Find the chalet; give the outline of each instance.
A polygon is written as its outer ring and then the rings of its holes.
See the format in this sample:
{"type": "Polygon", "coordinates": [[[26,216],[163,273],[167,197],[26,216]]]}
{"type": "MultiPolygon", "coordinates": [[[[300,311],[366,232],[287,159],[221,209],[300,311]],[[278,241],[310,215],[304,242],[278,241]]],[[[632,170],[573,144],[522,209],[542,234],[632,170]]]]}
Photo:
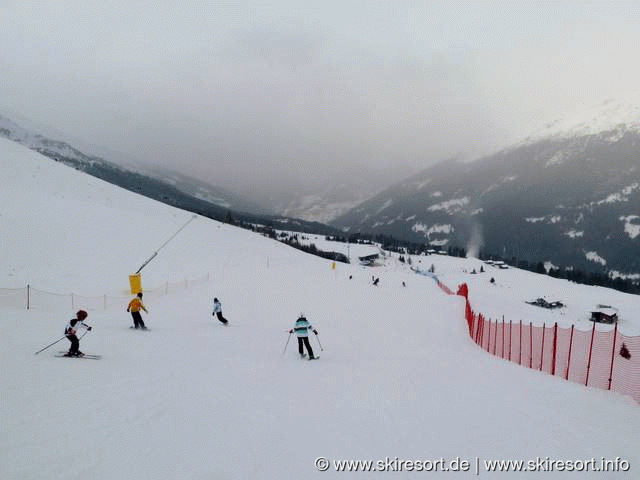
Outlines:
{"type": "Polygon", "coordinates": [[[604,308],[599,308],[591,312],[591,316],[590,320],[594,322],[605,323],[610,324],[618,322],[618,313],[614,309],[607,307],[604,308]]]}
{"type": "Polygon", "coordinates": [[[379,257],[379,253],[374,253],[376,254],[372,254],[358,257],[359,260],[361,265],[366,266],[374,266],[379,257]]]}

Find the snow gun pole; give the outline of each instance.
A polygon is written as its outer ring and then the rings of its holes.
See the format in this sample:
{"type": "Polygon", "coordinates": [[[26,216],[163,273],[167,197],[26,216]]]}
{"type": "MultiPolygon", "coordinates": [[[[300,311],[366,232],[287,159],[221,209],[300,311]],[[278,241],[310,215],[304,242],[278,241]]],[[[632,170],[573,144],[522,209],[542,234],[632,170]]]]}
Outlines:
{"type": "Polygon", "coordinates": [[[40,350],[34,353],[36,354],[36,355],[50,347],[54,345],[62,340],[67,336],[65,334],[64,336],[52,343],[48,345],[40,350]]]}
{"type": "Polygon", "coordinates": [[[321,349],[322,352],[323,350],[323,348],[321,343],[319,339],[319,337],[317,333],[315,333],[316,337],[317,340],[321,349]]]}
{"type": "Polygon", "coordinates": [[[290,332],[289,331],[289,335],[283,351],[283,355],[286,351],[286,349],[288,345],[292,333],[290,332]]]}
{"type": "Polygon", "coordinates": [[[152,260],[157,256],[159,251],[165,246],[176,236],[190,223],[198,216],[194,214],[189,220],[164,243],[157,249],[149,259],[145,261],[135,273],[140,273],[143,268],[152,260]]]}

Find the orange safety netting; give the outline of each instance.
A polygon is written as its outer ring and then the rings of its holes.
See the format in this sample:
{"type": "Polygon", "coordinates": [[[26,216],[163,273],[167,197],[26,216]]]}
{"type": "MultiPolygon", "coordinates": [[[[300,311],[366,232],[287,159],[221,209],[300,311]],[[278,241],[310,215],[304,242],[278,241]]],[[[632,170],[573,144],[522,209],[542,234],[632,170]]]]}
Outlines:
{"type": "MultiPolygon", "coordinates": [[[[458,294],[466,298],[465,314],[470,336],[474,342],[487,352],[523,366],[545,372],[586,386],[615,391],[631,397],[640,404],[640,336],[627,336],[619,332],[616,324],[613,330],[604,331],[596,329],[595,322],[592,329],[585,331],[570,327],[560,327],[556,324],[537,326],[530,323],[486,319],[483,315],[474,312],[468,299],[468,288],[465,283],[458,288],[458,294]]],[[[438,286],[449,295],[453,294],[452,290],[438,280],[438,286]]]]}

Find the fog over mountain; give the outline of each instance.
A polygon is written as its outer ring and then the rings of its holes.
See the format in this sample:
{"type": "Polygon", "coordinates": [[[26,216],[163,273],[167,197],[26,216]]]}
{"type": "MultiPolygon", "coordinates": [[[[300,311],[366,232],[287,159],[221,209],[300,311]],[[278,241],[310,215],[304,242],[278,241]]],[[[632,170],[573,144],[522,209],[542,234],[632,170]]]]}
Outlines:
{"type": "Polygon", "coordinates": [[[466,248],[471,255],[478,255],[481,251],[515,261],[546,262],[548,267],[575,267],[637,277],[640,273],[640,131],[640,109],[637,104],[609,100],[579,117],[559,119],[516,145],[473,162],[445,161],[393,186],[332,222],[346,231],[370,231],[425,242],[444,249],[453,245],[466,248]]]}
{"type": "MultiPolygon", "coordinates": [[[[368,188],[343,201],[359,201],[446,158],[476,159],[506,147],[556,116],[580,111],[608,97],[625,95],[636,88],[639,76],[640,8],[636,2],[477,2],[353,1],[295,2],[288,0],[233,2],[161,2],[146,0],[131,2],[67,2],[35,2],[0,1],[0,106],[64,133],[62,139],[85,153],[114,161],[174,170],[252,199],[266,208],[300,212],[298,196],[318,196],[330,185],[361,185],[368,188]]],[[[323,218],[336,208],[327,205],[319,215],[323,218]]]]}
{"type": "MultiPolygon", "coordinates": [[[[63,159],[70,165],[154,198],[222,219],[229,210],[265,216],[262,221],[291,222],[286,218],[276,219],[275,212],[285,216],[325,223],[349,233],[386,234],[400,239],[429,244],[436,248],[463,247],[472,257],[481,254],[497,256],[513,262],[544,262],[546,269],[571,267],[635,279],[640,273],[640,145],[640,103],[608,99],[578,115],[555,119],[511,147],[471,162],[448,159],[392,185],[393,175],[383,176],[371,182],[371,174],[364,169],[357,175],[327,184],[323,190],[297,196],[293,188],[272,211],[254,197],[247,197],[174,171],[161,169],[127,169],[81,152],[65,142],[51,139],[21,126],[5,117],[0,117],[0,134],[55,159],[63,159]]],[[[316,225],[307,225],[313,231],[331,231],[316,225]]]]}

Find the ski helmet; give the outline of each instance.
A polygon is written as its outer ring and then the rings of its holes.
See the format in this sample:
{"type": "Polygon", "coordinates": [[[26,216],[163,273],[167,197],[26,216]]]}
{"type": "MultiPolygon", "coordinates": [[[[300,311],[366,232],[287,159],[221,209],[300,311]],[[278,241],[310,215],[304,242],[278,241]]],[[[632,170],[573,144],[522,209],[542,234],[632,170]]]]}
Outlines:
{"type": "Polygon", "coordinates": [[[85,310],[79,310],[76,315],[78,319],[82,320],[86,318],[87,318],[88,314],[85,310]]]}

